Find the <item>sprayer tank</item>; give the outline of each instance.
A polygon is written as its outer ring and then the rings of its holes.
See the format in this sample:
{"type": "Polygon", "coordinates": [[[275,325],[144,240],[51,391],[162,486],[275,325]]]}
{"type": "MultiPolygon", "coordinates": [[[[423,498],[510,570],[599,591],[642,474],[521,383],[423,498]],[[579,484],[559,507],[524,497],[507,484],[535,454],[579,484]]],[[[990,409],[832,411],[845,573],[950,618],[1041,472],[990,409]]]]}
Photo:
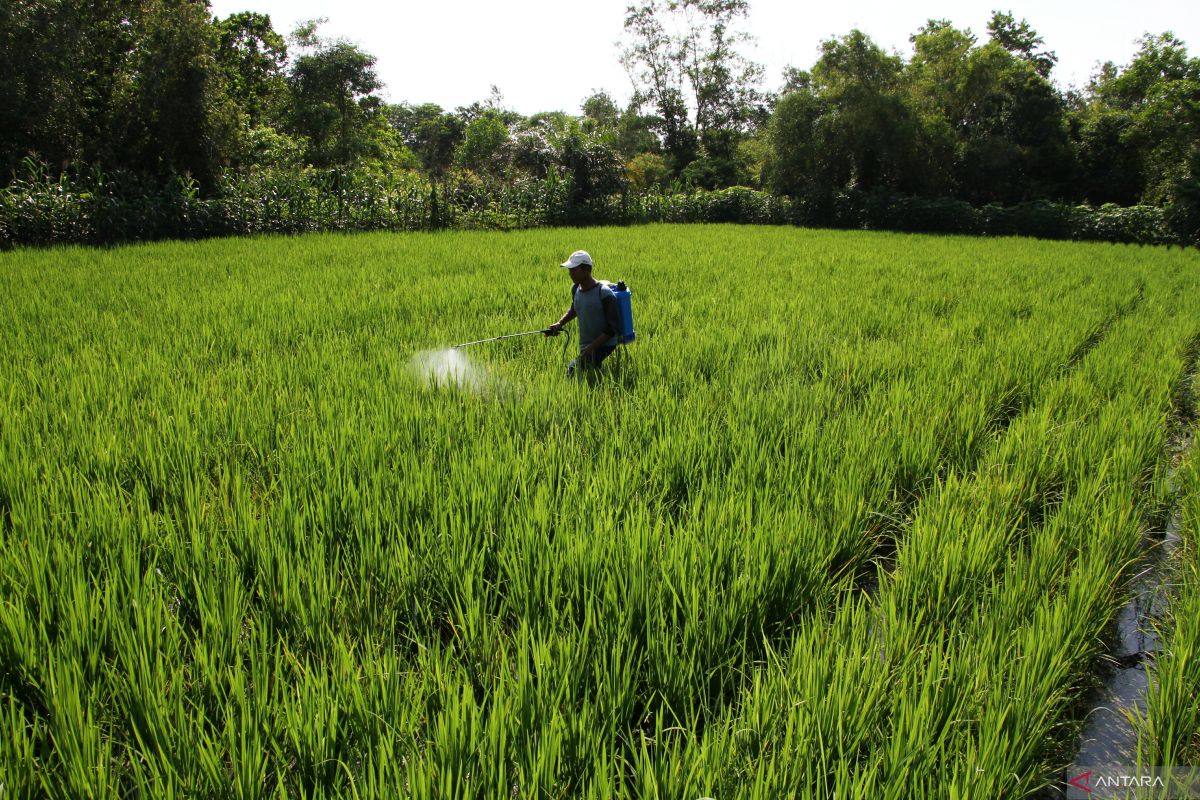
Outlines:
{"type": "Polygon", "coordinates": [[[624,281],[619,281],[613,289],[617,301],[619,317],[619,342],[623,344],[636,340],[633,322],[631,300],[631,293],[624,281]]]}

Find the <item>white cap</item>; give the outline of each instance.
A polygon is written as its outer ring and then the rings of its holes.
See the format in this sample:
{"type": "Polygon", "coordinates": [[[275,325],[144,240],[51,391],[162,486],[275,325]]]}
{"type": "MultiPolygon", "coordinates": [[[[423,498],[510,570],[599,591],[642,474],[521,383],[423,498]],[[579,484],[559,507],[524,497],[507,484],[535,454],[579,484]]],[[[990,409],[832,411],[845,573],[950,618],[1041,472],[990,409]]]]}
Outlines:
{"type": "Polygon", "coordinates": [[[562,263],[561,266],[567,268],[571,268],[584,265],[593,266],[592,258],[585,250],[578,250],[571,254],[567,261],[562,263]]]}

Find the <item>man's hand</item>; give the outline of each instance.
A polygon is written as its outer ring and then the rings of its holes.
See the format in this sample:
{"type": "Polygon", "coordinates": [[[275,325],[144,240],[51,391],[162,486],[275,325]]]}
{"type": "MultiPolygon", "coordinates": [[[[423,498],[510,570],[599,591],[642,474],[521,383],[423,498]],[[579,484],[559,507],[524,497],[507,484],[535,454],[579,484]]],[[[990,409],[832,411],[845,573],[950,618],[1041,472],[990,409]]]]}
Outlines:
{"type": "Polygon", "coordinates": [[[558,335],[561,331],[563,326],[562,327],[561,323],[556,322],[543,331],[545,336],[554,336],[558,335]]]}

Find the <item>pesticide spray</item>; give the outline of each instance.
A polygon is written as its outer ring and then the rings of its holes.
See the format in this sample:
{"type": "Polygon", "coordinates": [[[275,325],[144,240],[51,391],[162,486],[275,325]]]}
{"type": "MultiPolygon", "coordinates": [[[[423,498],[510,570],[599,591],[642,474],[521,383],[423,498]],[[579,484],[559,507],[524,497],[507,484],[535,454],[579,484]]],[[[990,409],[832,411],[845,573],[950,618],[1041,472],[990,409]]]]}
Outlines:
{"type": "Polygon", "coordinates": [[[545,329],[515,334],[511,334],[458,344],[448,349],[423,351],[414,356],[413,365],[416,370],[426,382],[441,385],[458,386],[476,391],[481,390],[489,383],[489,377],[485,370],[472,364],[462,349],[469,346],[536,334],[545,334],[545,329]]]}
{"type": "Polygon", "coordinates": [[[412,366],[414,370],[425,382],[436,385],[460,387],[475,391],[481,391],[488,383],[487,373],[482,369],[472,365],[463,352],[455,347],[441,350],[429,350],[420,352],[413,356],[412,366]]]}

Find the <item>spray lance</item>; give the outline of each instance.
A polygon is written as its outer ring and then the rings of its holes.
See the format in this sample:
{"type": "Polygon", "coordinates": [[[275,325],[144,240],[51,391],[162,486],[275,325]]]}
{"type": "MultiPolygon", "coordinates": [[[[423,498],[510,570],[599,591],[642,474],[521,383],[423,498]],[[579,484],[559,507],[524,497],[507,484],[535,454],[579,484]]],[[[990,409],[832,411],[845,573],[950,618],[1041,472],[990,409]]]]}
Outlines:
{"type": "Polygon", "coordinates": [[[452,349],[458,349],[469,346],[508,339],[538,334],[545,334],[549,332],[548,329],[538,330],[498,336],[454,345],[452,349]]]}

